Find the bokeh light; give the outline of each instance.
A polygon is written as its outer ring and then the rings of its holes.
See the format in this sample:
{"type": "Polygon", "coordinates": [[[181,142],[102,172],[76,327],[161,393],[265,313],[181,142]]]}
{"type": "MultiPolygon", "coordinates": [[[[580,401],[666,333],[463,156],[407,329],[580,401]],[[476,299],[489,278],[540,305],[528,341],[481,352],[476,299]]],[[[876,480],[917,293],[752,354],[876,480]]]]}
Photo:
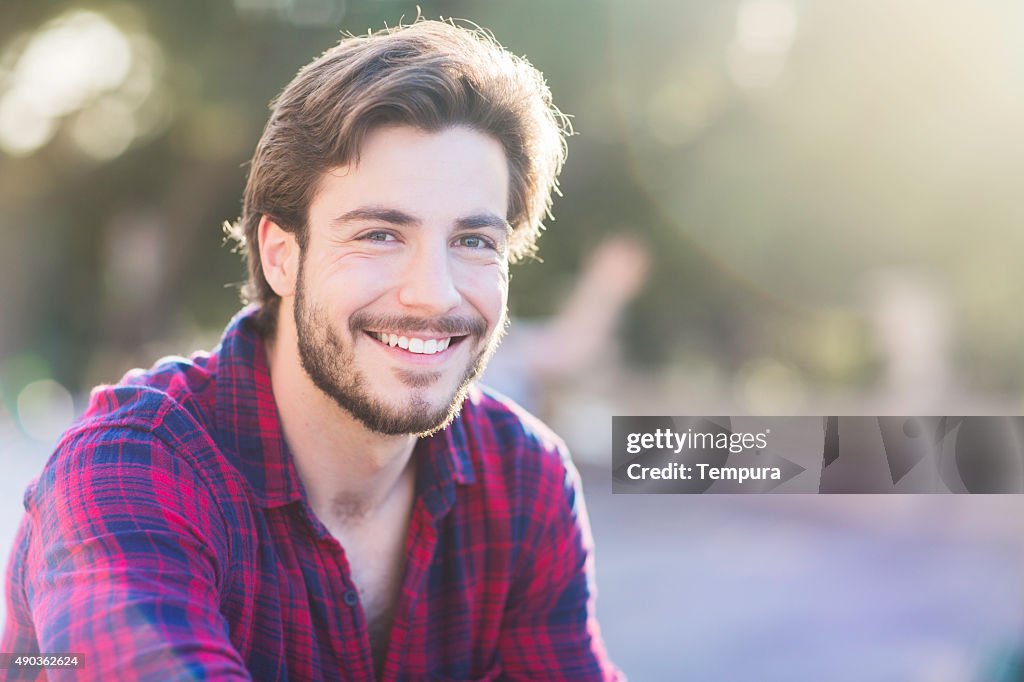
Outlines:
{"type": "Polygon", "coordinates": [[[73,114],[72,139],[82,153],[100,160],[114,158],[124,151],[136,136],[155,127],[153,113],[148,111],[140,130],[134,115],[146,102],[153,89],[159,62],[152,41],[142,33],[129,34],[104,15],[91,10],[72,9],[48,22],[21,44],[15,41],[1,58],[14,64],[0,92],[0,149],[17,156],[31,154],[46,145],[56,134],[62,122],[73,114]]]}
{"type": "Polygon", "coordinates": [[[54,445],[61,432],[69,426],[75,414],[73,400],[69,391],[61,384],[50,379],[42,379],[26,385],[18,395],[16,404],[18,420],[24,433],[32,439],[54,445]]]}

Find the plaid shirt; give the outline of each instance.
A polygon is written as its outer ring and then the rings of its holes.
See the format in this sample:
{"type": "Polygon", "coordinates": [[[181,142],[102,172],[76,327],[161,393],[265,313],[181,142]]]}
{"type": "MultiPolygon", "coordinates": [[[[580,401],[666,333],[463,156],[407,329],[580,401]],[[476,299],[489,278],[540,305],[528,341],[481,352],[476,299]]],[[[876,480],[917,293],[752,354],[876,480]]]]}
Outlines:
{"type": "MultiPolygon", "coordinates": [[[[7,617],[0,652],[84,653],[83,668],[20,674],[43,679],[371,680],[375,679],[366,619],[341,546],[312,512],[282,434],[261,339],[251,325],[251,310],[235,317],[214,353],[166,359],[147,372],[130,372],[120,385],[96,388],[85,416],[65,434],[49,462],[25,495],[26,510],[7,572],[7,617]]],[[[577,474],[562,443],[539,422],[517,408],[474,388],[452,426],[414,446],[418,464],[415,501],[407,539],[405,572],[396,607],[382,680],[608,680],[620,678],[604,652],[595,617],[591,538],[577,474]]]]}

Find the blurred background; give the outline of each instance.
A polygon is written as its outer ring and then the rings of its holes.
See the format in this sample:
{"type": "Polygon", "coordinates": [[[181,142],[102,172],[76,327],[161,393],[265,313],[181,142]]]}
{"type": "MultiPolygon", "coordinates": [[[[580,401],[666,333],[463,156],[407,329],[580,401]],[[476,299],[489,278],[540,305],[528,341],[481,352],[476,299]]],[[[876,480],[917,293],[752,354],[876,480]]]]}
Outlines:
{"type": "MultiPolygon", "coordinates": [[[[694,0],[418,1],[424,16],[470,18],[541,69],[577,131],[539,261],[513,268],[513,331],[486,378],[539,413],[568,439],[584,475],[598,549],[600,614],[611,655],[635,680],[997,680],[1024,633],[1024,505],[1018,496],[683,497],[611,496],[609,468],[612,414],[1018,414],[1024,406],[1024,316],[1020,315],[1024,158],[1024,4],[1010,0],[694,0]]],[[[147,366],[163,355],[212,347],[238,303],[244,266],[224,242],[221,224],[238,216],[246,164],[267,116],[267,103],[303,64],[337,41],[341,30],[358,33],[415,18],[417,3],[386,0],[83,1],[0,3],[0,472],[0,547],[6,557],[21,511],[20,494],[97,383],[115,381],[131,366],[147,366]]]]}

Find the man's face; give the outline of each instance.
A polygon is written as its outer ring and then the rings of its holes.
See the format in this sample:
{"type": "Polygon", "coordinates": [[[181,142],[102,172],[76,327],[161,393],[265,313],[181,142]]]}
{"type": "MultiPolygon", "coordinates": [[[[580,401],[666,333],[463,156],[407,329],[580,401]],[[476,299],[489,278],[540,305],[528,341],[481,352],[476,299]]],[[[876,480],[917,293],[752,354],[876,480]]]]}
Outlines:
{"type": "Polygon", "coordinates": [[[447,425],[461,406],[470,382],[480,374],[505,330],[508,283],[508,166],[502,146],[495,139],[465,127],[454,127],[434,134],[403,126],[379,128],[366,137],[357,164],[326,171],[309,209],[308,240],[300,259],[294,309],[301,364],[316,386],[370,429],[383,434],[429,433],[447,425]]]}

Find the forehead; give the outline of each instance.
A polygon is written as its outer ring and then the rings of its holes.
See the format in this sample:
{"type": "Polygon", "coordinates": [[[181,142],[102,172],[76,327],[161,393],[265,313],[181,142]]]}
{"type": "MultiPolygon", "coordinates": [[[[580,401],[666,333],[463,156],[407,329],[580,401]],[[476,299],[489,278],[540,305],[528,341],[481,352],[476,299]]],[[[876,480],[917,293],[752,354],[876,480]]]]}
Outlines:
{"type": "Polygon", "coordinates": [[[390,126],[375,129],[368,134],[361,147],[358,161],[348,165],[329,169],[320,178],[317,194],[310,207],[310,219],[315,223],[360,206],[386,207],[406,212],[425,220],[454,220],[464,215],[488,211],[504,217],[508,212],[509,190],[509,172],[507,158],[502,145],[493,137],[464,126],[450,127],[438,132],[428,132],[408,126],[390,126]]]}

